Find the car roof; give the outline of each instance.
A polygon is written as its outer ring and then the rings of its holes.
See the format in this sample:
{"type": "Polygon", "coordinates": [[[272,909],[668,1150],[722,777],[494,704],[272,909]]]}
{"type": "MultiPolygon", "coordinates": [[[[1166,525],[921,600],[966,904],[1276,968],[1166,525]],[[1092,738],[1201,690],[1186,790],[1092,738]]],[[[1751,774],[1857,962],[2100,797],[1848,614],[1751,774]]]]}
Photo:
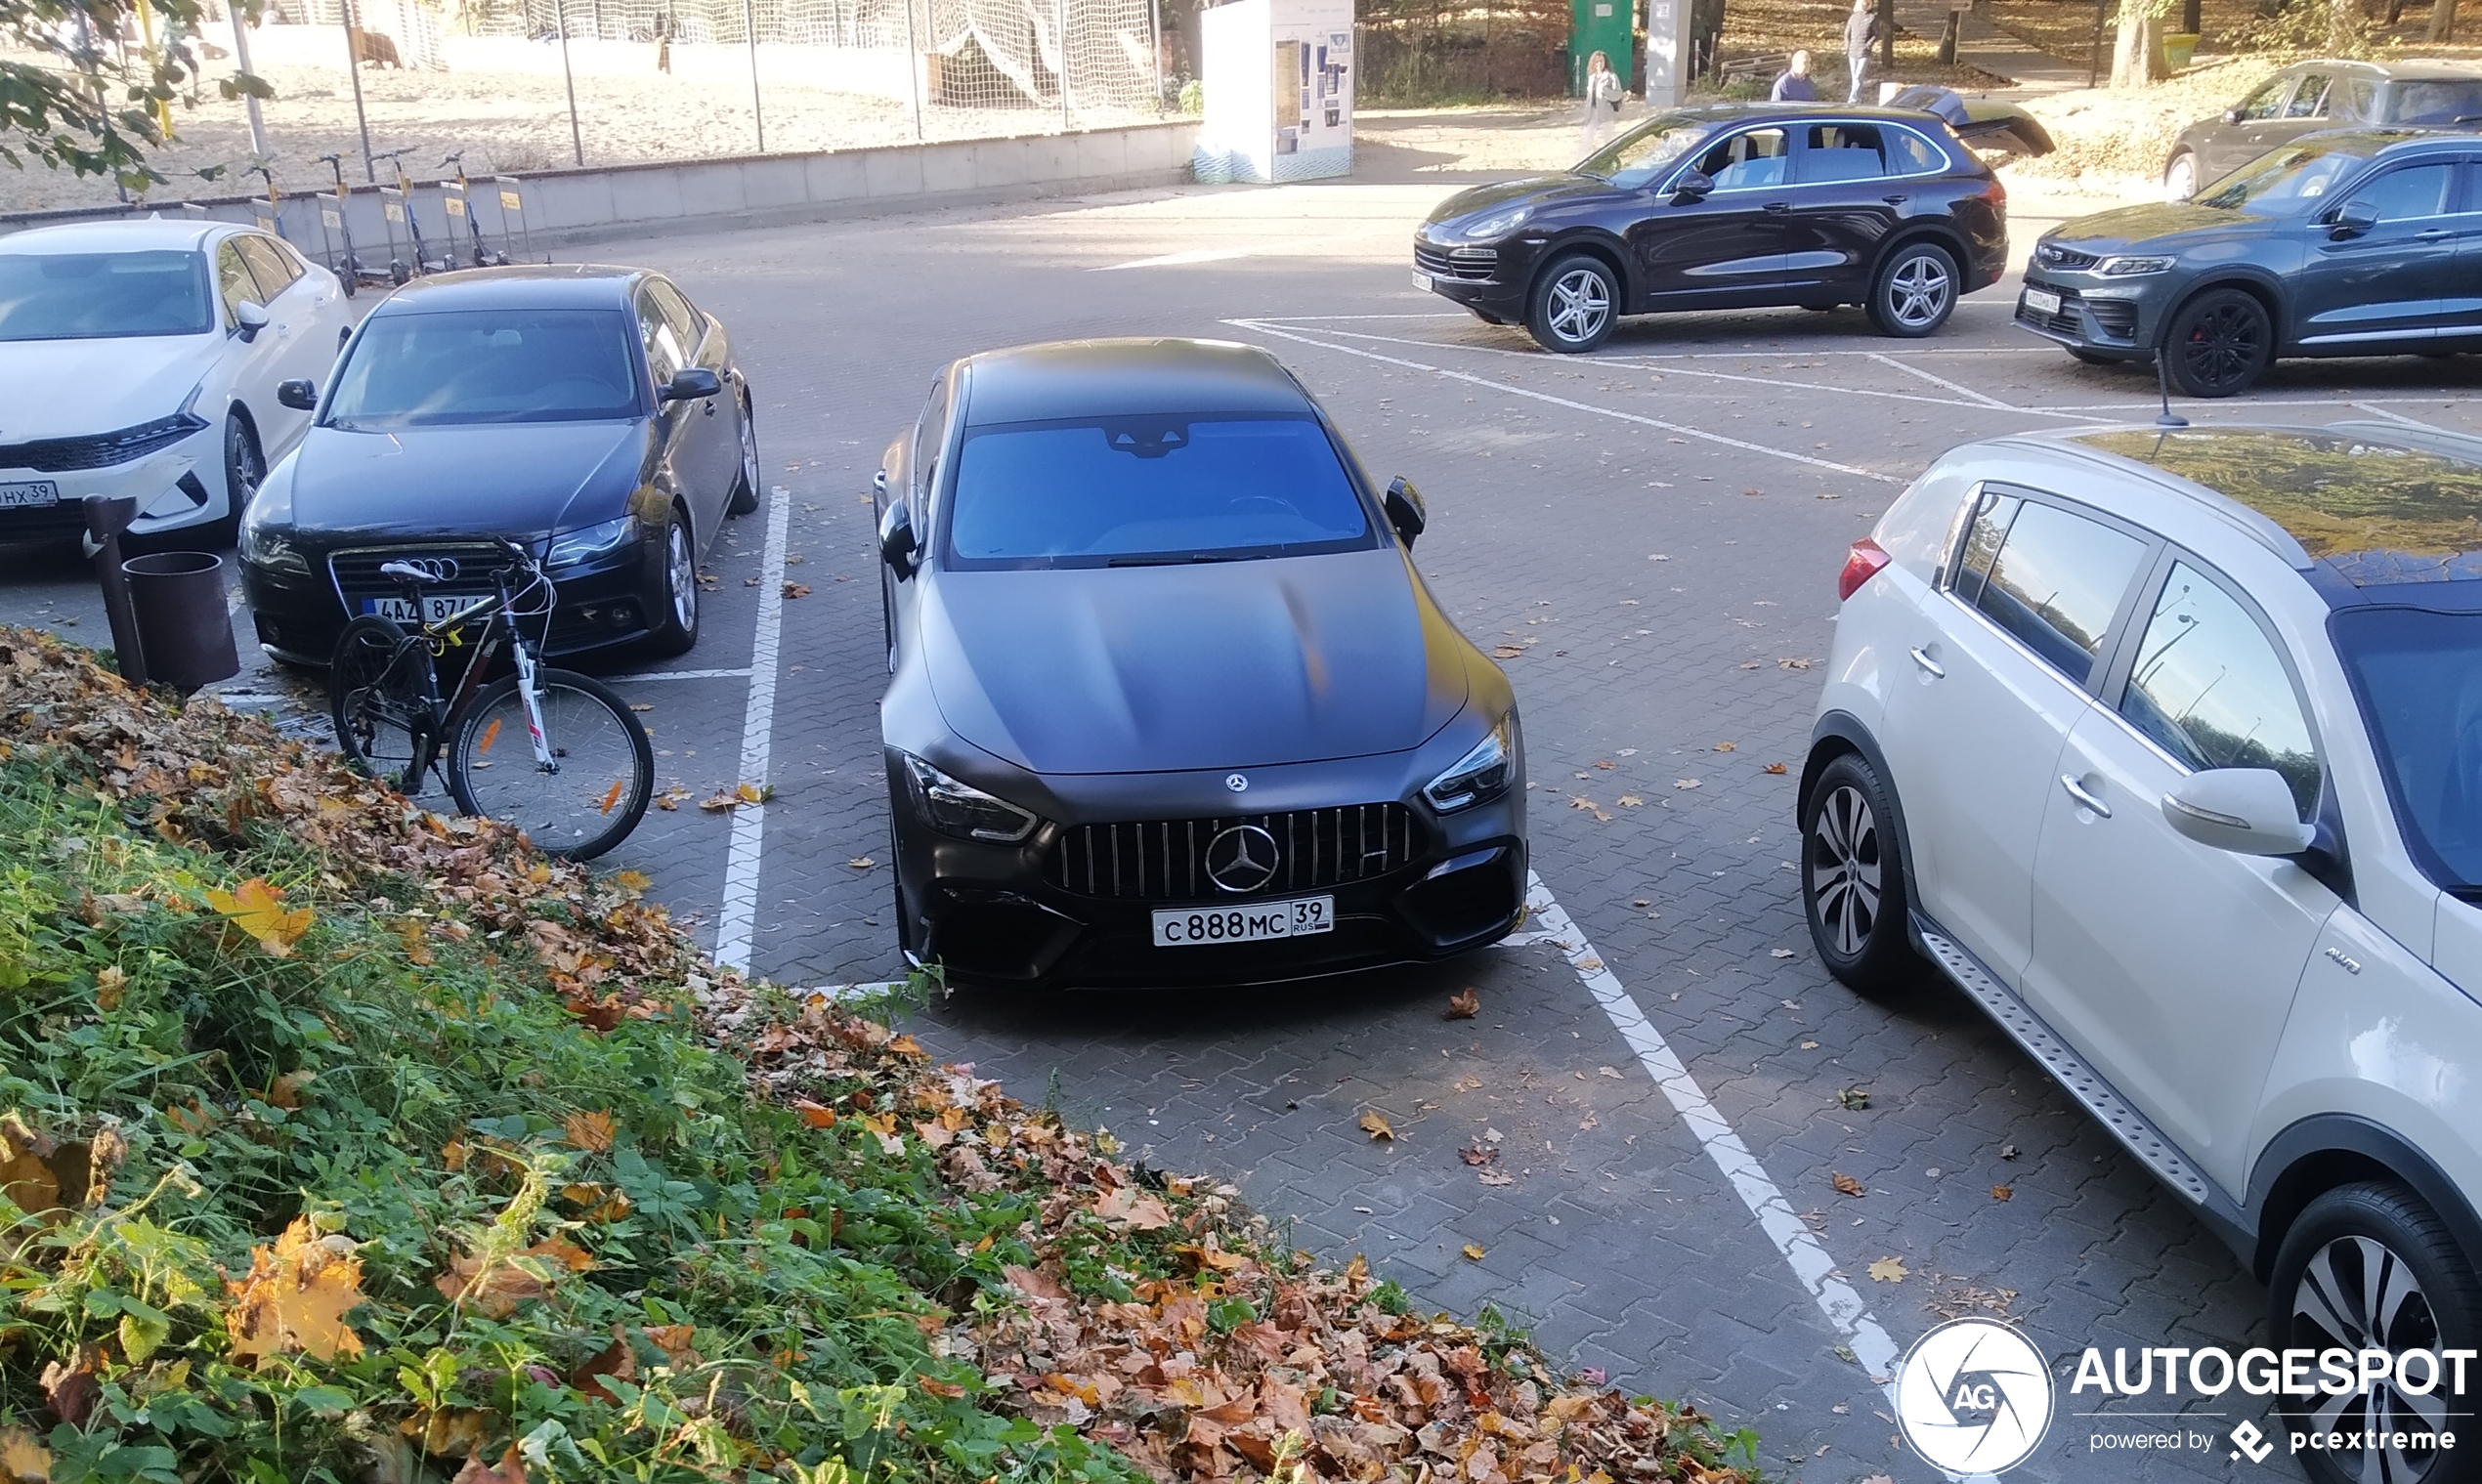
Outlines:
{"type": "Polygon", "coordinates": [[[476,309],[624,308],[637,281],[649,274],[649,270],[610,265],[522,265],[496,268],[472,269],[425,276],[397,289],[373,314],[419,313],[476,309]]]}
{"type": "Polygon", "coordinates": [[[2482,64],[2442,59],[2406,59],[2381,62],[2356,59],[2313,59],[2290,64],[2274,75],[2293,76],[2315,71],[2330,72],[2357,72],[2374,75],[2382,80],[2464,80],[2482,78],[2482,64]]]}
{"type": "Polygon", "coordinates": [[[0,253],[83,253],[156,250],[195,250],[222,235],[251,229],[245,224],[215,220],[150,217],[60,224],[0,235],[0,253]]]}
{"type": "Polygon", "coordinates": [[[2371,422],[2350,422],[2323,427],[2267,425],[2122,426],[2026,436],[2024,441],[2063,445],[2144,470],[2158,485],[2200,501],[2303,570],[2333,602],[2359,590],[2406,583],[2482,580],[2482,439],[2443,431],[2371,422]]]}
{"type": "Polygon", "coordinates": [[[2393,126],[2384,128],[2349,128],[2316,131],[2298,136],[2289,143],[2298,144],[2313,141],[2344,147],[2348,150],[2375,158],[2383,155],[2394,159],[2408,153],[2425,152],[2425,146],[2432,152],[2471,151],[2482,147],[2482,139],[2471,133],[2445,126],[2393,126]]]}
{"type": "Polygon", "coordinates": [[[1298,414],[1314,410],[1308,396],[1279,362],[1262,349],[1229,342],[1175,338],[1118,338],[1045,343],[974,355],[966,360],[965,422],[983,425],[1092,416],[1261,411],[1298,414]]]}
{"type": "Polygon", "coordinates": [[[1783,119],[1788,121],[1821,116],[1894,121],[1919,126],[1926,120],[1943,123],[1938,114],[1923,109],[1891,107],[1874,105],[1846,105],[1825,101],[1809,102],[1754,102],[1700,105],[1657,110],[1662,114],[1710,119],[1720,123],[1783,119]]]}

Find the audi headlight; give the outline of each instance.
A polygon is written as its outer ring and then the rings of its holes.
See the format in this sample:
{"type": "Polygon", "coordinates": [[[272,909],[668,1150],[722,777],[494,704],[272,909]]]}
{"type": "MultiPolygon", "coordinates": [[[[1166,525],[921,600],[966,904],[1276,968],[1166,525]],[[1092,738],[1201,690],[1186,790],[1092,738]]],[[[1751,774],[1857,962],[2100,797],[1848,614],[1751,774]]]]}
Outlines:
{"type": "Polygon", "coordinates": [[[2095,269],[2099,275],[2109,276],[2125,276],[2158,274],[2167,272],[2175,266],[2176,258],[2169,256],[2121,256],[2105,258],[2095,269]]]}
{"type": "Polygon", "coordinates": [[[1469,240],[1480,240],[1500,237],[1518,229],[1527,219],[1531,207],[1519,207],[1495,213],[1471,223],[1461,229],[1459,234],[1469,240]]]}
{"type": "Polygon", "coordinates": [[[1424,788],[1424,794],[1439,813],[1451,813],[1495,798],[1507,790],[1512,777],[1515,717],[1513,712],[1503,716],[1467,754],[1424,788]]]}
{"type": "Polygon", "coordinates": [[[909,787],[920,817],[935,830],[955,837],[996,843],[1019,843],[1029,836],[1041,822],[1035,814],[946,775],[919,757],[903,754],[909,787]]]}
{"type": "Polygon", "coordinates": [[[566,532],[555,533],[551,538],[545,560],[547,566],[570,565],[606,555],[625,544],[636,532],[636,518],[632,515],[566,532]]]}
{"type": "Polygon", "coordinates": [[[278,477],[268,480],[250,500],[237,530],[236,553],[245,564],[308,576],[311,570],[308,560],[293,541],[290,470],[279,468],[278,477]]]}

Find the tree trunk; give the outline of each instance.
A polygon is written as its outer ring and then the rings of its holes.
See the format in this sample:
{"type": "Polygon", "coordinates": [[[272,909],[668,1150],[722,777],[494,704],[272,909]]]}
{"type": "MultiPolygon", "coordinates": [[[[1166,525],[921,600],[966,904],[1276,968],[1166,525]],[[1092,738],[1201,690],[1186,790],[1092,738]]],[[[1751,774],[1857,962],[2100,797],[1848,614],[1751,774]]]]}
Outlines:
{"type": "Polygon", "coordinates": [[[2435,43],[2453,42],[2456,18],[2456,0],[2432,0],[2432,11],[2426,40],[2435,43]]]}
{"type": "Polygon", "coordinates": [[[2161,41],[2161,22],[2124,4],[2121,10],[2113,62],[2112,84],[2115,88],[2141,87],[2165,76],[2161,41]]]}
{"type": "Polygon", "coordinates": [[[1877,43],[1879,54],[1879,82],[1892,81],[1895,63],[1895,46],[1898,24],[1895,0],[1878,0],[1876,11],[1877,43]]]}

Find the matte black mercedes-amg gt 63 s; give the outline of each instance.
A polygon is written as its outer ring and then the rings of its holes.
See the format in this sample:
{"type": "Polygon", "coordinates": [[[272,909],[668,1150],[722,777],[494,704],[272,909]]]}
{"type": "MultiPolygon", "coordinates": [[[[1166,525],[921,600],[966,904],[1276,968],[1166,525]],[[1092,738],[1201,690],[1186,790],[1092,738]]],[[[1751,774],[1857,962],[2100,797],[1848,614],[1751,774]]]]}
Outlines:
{"type": "Polygon", "coordinates": [[[1527,873],[1519,723],[1508,679],[1438,609],[1409,558],[1425,507],[1403,480],[1378,488],[1310,396],[1267,354],[1243,346],[1179,339],[1059,343],[969,357],[941,372],[915,428],[891,444],[877,483],[891,682],[882,706],[900,939],[910,956],[943,964],[953,982],[1047,988],[1260,983],[1442,957],[1496,942],[1519,920],[1527,873]]]}

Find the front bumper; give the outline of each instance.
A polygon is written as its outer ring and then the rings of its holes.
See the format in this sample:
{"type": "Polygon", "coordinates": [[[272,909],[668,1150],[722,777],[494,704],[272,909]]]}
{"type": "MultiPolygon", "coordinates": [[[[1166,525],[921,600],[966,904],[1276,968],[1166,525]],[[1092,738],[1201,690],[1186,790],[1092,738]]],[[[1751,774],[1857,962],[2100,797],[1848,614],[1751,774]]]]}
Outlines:
{"type": "MultiPolygon", "coordinates": [[[[569,657],[630,644],[646,637],[662,601],[662,550],[656,541],[642,541],[574,567],[550,571],[558,595],[542,649],[545,657],[569,657]]],[[[362,612],[359,590],[350,614],[345,584],[339,581],[328,550],[307,551],[310,573],[243,563],[243,590],[260,645],[274,657],[296,664],[325,666],[351,614],[362,612]]],[[[427,547],[457,544],[450,538],[403,542],[405,554],[413,556],[427,547]]],[[[544,636],[540,618],[520,618],[528,635],[544,636]]],[[[358,551],[386,543],[355,537],[347,546],[358,551]]]]}
{"type": "Polygon", "coordinates": [[[1434,241],[1426,234],[1416,234],[1412,268],[1431,291],[1464,306],[1512,322],[1523,318],[1531,276],[1543,243],[1518,236],[1491,243],[1434,241]]]}
{"type": "Polygon", "coordinates": [[[72,538],[84,531],[83,498],[88,495],[135,498],[138,513],[129,531],[142,536],[209,525],[227,514],[222,427],[211,422],[172,445],[125,464],[63,471],[11,467],[0,459],[0,485],[49,486],[57,495],[53,504],[0,508],[0,542],[45,542],[72,538]]]}
{"type": "Polygon", "coordinates": [[[2155,303],[2166,297],[2156,289],[2166,276],[2110,278],[2091,274],[2028,270],[2013,317],[2017,325],[2063,346],[2136,360],[2150,359],[2157,335],[2160,314],[2155,303]],[[2058,295],[2060,307],[2048,311],[2029,300],[2029,293],[2058,295]]]}
{"type": "Polygon", "coordinates": [[[1297,980],[1452,957],[1505,938],[1520,919],[1528,869],[1521,788],[1449,816],[1436,815],[1411,790],[1376,804],[1374,759],[1251,770],[1251,805],[1224,793],[1223,775],[1134,775],[1053,781],[1094,795],[1084,809],[1061,808],[1019,846],[959,840],[929,829],[918,817],[898,753],[888,757],[898,899],[907,943],[922,961],[941,963],[952,983],[1033,990],[1247,986],[1297,980]],[[1377,869],[1340,880],[1326,874],[1245,894],[1223,895],[1182,869],[1183,845],[1166,846],[1244,821],[1266,821],[1274,834],[1298,840],[1279,820],[1309,818],[1310,827],[1358,813],[1391,840],[1383,815],[1404,823],[1403,845],[1364,855],[1377,869]],[[1334,898],[1333,930],[1260,942],[1157,947],[1152,914],[1159,908],[1223,912],[1314,896],[1334,898]],[[1117,884],[1096,861],[1092,844],[1108,835],[1127,872],[1117,884]],[[1178,807],[1184,791],[1198,807],[1178,807]]]}

